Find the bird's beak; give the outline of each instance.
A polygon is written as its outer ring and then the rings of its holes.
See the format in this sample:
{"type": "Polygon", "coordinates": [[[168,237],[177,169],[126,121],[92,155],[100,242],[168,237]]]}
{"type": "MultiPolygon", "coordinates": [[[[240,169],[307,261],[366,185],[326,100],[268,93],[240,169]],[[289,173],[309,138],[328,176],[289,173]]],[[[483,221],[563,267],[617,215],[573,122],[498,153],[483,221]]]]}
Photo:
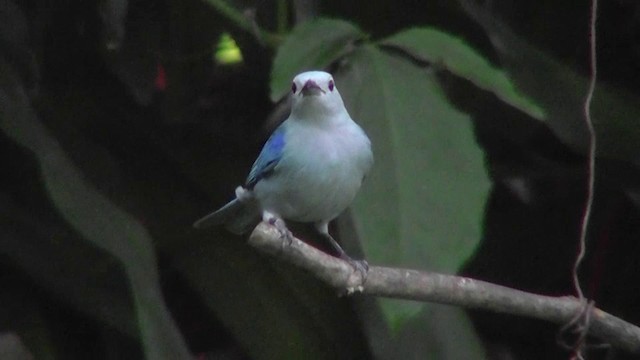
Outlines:
{"type": "Polygon", "coordinates": [[[321,93],[325,94],[325,91],[321,89],[321,87],[312,80],[308,80],[304,85],[301,91],[303,95],[303,96],[314,95],[318,95],[321,93]]]}

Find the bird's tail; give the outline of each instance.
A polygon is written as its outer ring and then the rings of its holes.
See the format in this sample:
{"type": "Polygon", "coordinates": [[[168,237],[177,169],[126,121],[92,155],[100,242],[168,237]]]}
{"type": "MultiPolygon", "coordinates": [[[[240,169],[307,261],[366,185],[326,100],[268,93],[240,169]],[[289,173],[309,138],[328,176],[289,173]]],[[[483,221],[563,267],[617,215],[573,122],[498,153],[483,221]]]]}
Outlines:
{"type": "Polygon", "coordinates": [[[260,214],[256,205],[250,202],[242,202],[236,198],[228,203],[218,210],[205,216],[194,223],[193,226],[198,229],[202,229],[218,225],[223,225],[231,232],[237,234],[242,234],[247,232],[257,225],[260,220],[260,214]]]}

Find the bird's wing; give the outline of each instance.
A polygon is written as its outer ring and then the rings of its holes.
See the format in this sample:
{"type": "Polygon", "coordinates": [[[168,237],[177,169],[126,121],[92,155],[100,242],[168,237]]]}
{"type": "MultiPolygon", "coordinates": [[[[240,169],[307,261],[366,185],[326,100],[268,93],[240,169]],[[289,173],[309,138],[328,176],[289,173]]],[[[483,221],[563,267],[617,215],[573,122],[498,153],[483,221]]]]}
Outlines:
{"type": "Polygon", "coordinates": [[[246,182],[245,188],[252,189],[258,181],[270,174],[282,157],[283,151],[285,144],[285,134],[286,130],[284,126],[279,126],[269,138],[252,167],[246,182]]]}

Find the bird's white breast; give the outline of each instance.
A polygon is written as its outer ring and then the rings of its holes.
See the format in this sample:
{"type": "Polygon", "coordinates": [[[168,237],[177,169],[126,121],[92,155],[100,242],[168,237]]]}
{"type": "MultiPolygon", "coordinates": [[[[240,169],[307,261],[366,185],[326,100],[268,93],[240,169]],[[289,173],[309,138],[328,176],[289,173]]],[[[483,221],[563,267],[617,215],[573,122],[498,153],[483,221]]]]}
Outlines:
{"type": "Polygon", "coordinates": [[[330,125],[324,124],[311,124],[293,120],[287,120],[286,129],[286,143],[283,156],[276,167],[272,176],[255,185],[255,193],[263,208],[290,220],[306,222],[316,222],[335,218],[350,205],[361,185],[363,179],[371,167],[373,159],[369,140],[360,127],[347,117],[342,121],[330,125]]]}

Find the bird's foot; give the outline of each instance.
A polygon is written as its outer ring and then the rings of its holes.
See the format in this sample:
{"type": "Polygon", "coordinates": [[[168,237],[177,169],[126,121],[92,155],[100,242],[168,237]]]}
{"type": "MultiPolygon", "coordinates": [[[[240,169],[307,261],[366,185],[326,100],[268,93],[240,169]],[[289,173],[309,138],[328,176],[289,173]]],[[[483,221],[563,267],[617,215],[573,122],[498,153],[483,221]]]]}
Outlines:
{"type": "Polygon", "coordinates": [[[356,260],[347,255],[338,242],[329,234],[328,229],[328,222],[323,222],[316,224],[318,230],[329,242],[341,260],[345,261],[351,265],[355,269],[353,270],[360,273],[362,281],[362,285],[366,282],[367,275],[369,268],[368,263],[364,260],[356,260]]]}
{"type": "Polygon", "coordinates": [[[286,240],[283,243],[283,247],[292,245],[293,239],[293,235],[291,231],[287,228],[285,223],[282,219],[275,217],[271,217],[268,219],[268,223],[276,228],[280,234],[280,238],[286,240]]]}
{"type": "Polygon", "coordinates": [[[361,275],[363,285],[366,280],[369,268],[368,262],[365,260],[358,260],[354,259],[343,253],[343,254],[340,255],[340,258],[350,264],[354,269],[354,271],[358,271],[361,275]]]}

